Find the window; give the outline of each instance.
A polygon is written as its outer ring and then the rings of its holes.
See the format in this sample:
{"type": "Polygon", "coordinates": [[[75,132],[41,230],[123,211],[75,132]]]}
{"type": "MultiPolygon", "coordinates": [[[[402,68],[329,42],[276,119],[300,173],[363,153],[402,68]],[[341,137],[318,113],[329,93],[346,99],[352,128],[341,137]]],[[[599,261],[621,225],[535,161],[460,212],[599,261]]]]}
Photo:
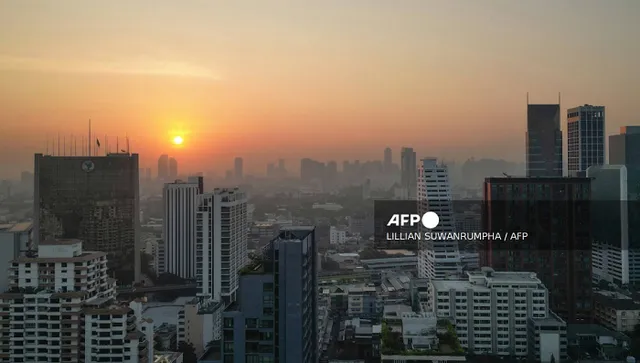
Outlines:
{"type": "Polygon", "coordinates": [[[224,328],[233,328],[234,326],[234,322],[233,318],[224,318],[224,328]]]}

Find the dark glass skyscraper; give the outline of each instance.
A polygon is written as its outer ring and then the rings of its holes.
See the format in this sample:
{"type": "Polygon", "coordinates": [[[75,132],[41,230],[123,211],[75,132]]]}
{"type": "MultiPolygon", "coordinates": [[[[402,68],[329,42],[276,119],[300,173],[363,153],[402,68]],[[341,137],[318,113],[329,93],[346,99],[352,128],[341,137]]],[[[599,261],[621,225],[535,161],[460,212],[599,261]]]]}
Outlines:
{"type": "Polygon", "coordinates": [[[550,308],[568,322],[590,321],[592,305],[591,274],[590,178],[510,178],[486,178],[484,186],[483,230],[491,233],[526,232],[530,235],[525,240],[495,240],[485,242],[481,252],[482,263],[499,271],[528,271],[535,272],[549,290],[550,308]]]}
{"type": "Polygon", "coordinates": [[[560,104],[527,104],[527,111],[526,154],[526,173],[528,177],[561,177],[563,173],[562,138],[562,134],[560,126],[560,104]]]}
{"type": "Polygon", "coordinates": [[[139,169],[138,154],[118,153],[105,156],[55,156],[35,154],[34,177],[34,240],[36,247],[40,241],[54,238],[77,239],[84,241],[83,247],[90,251],[100,251],[108,253],[110,265],[120,283],[127,284],[140,279],[140,255],[136,247],[139,236],[139,169]]]}
{"type": "Polygon", "coordinates": [[[222,361],[231,363],[260,362],[303,363],[318,363],[317,293],[317,254],[315,236],[315,227],[307,227],[295,226],[282,228],[278,236],[263,249],[262,257],[241,271],[238,300],[227,308],[223,314],[222,361]]]}
{"type": "Polygon", "coordinates": [[[567,110],[568,154],[568,172],[570,176],[580,176],[585,177],[587,169],[591,166],[602,165],[605,163],[605,106],[600,106],[585,105],[567,110]]]}

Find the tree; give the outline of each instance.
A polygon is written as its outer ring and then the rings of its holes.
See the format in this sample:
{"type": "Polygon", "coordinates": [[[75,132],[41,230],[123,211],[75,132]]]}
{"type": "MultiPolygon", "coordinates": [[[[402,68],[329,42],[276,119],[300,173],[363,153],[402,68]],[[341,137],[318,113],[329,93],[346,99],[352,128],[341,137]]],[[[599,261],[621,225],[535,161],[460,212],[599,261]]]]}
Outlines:
{"type": "Polygon", "coordinates": [[[154,352],[164,351],[165,348],[161,339],[159,336],[154,336],[154,352]]]}
{"type": "Polygon", "coordinates": [[[198,358],[195,352],[195,349],[191,343],[181,342],[178,346],[177,351],[183,353],[183,363],[197,363],[198,359],[198,358]]]}

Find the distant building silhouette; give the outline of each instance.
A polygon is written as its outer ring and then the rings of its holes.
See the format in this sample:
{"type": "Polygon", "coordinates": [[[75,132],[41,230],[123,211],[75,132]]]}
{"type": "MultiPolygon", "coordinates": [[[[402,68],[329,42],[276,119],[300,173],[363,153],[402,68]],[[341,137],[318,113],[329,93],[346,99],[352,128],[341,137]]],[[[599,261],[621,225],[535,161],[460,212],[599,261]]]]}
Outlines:
{"type": "Polygon", "coordinates": [[[170,158],[169,159],[169,179],[173,179],[177,178],[178,174],[178,163],[176,159],[172,157],[170,158]]]}
{"type": "Polygon", "coordinates": [[[169,159],[168,155],[164,154],[159,157],[158,162],[158,179],[165,180],[169,179],[169,159]]]}
{"type": "Polygon", "coordinates": [[[239,181],[243,180],[244,176],[243,169],[243,158],[240,157],[236,157],[234,161],[234,175],[237,181],[239,181]]]}
{"type": "Polygon", "coordinates": [[[388,147],[384,150],[383,168],[385,173],[388,173],[392,171],[392,166],[393,162],[392,155],[392,149],[388,147]]]}
{"type": "Polygon", "coordinates": [[[415,200],[417,195],[417,164],[415,151],[411,148],[403,147],[401,151],[401,186],[404,199],[415,200]]]}
{"type": "Polygon", "coordinates": [[[526,154],[526,173],[528,177],[559,177],[563,175],[562,136],[560,125],[560,104],[527,104],[527,111],[526,154]]]}

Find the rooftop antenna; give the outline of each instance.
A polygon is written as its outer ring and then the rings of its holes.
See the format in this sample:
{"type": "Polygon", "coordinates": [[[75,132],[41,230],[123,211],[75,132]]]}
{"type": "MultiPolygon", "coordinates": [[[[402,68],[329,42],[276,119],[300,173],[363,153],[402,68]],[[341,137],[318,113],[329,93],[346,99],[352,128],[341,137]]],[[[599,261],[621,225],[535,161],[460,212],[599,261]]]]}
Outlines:
{"type": "Polygon", "coordinates": [[[529,92],[527,92],[526,95],[527,105],[529,105],[529,92]]]}
{"type": "Polygon", "coordinates": [[[63,136],[63,156],[66,156],[66,136],[63,136]]]}
{"type": "Polygon", "coordinates": [[[46,140],[46,148],[45,155],[48,155],[49,153],[49,140],[47,135],[46,140]]]}
{"type": "Polygon", "coordinates": [[[116,137],[116,153],[120,153],[119,144],[119,137],[116,137]]]}
{"type": "Polygon", "coordinates": [[[77,139],[75,136],[73,139],[73,147],[74,151],[73,152],[74,156],[77,156],[77,139]]]}
{"type": "Polygon", "coordinates": [[[91,119],[89,119],[88,138],[88,155],[90,158],[91,154],[91,149],[92,145],[91,140],[91,119]]]}
{"type": "Polygon", "coordinates": [[[108,141],[108,137],[105,133],[105,155],[108,155],[109,153],[108,141]]]}
{"type": "Polygon", "coordinates": [[[126,150],[127,154],[130,154],[130,147],[128,135],[126,137],[126,150]]]}
{"type": "Polygon", "coordinates": [[[61,152],[60,154],[60,135],[58,132],[57,148],[57,156],[60,156],[61,152]]]}

